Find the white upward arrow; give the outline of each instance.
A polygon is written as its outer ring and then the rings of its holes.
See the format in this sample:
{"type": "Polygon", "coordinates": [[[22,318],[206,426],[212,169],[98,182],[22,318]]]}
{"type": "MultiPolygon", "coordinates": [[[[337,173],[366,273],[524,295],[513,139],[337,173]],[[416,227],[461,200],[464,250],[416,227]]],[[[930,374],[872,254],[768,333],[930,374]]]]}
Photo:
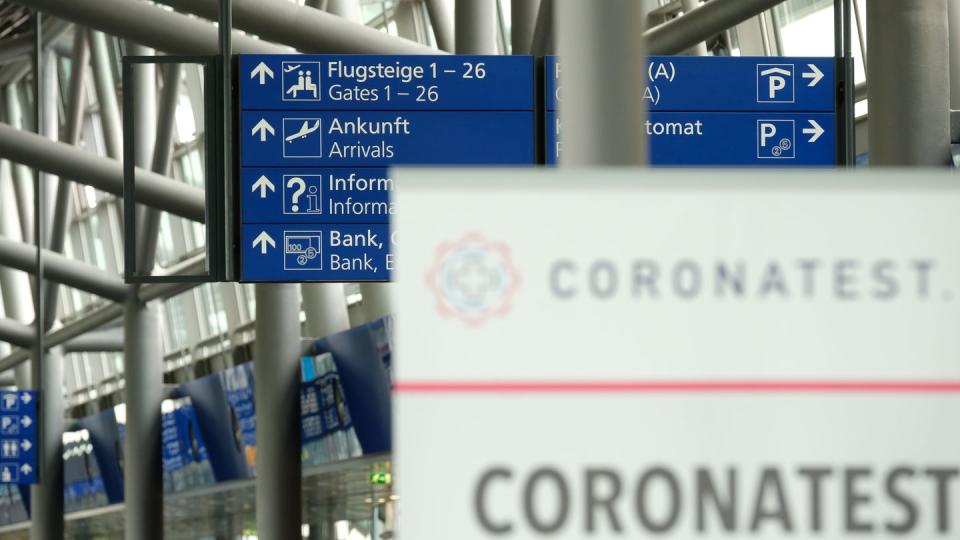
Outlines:
{"type": "Polygon", "coordinates": [[[23,404],[29,404],[32,400],[32,398],[30,394],[26,392],[25,392],[21,394],[21,398],[20,398],[23,404]]]}
{"type": "Polygon", "coordinates": [[[266,77],[274,78],[274,73],[264,62],[260,62],[252,71],[249,78],[253,78],[259,75],[259,84],[263,86],[266,82],[266,77]]]}
{"type": "Polygon", "coordinates": [[[807,142],[813,143],[817,141],[825,131],[821,125],[814,120],[810,119],[808,121],[811,127],[802,129],[803,134],[813,135],[807,142]]]}
{"type": "Polygon", "coordinates": [[[275,241],[268,235],[266,231],[262,231],[255,239],[252,244],[253,249],[259,246],[263,255],[267,254],[268,247],[275,247],[276,245],[275,241]]]}
{"type": "Polygon", "coordinates": [[[266,176],[262,175],[252,186],[252,192],[256,192],[259,188],[260,192],[260,198],[265,199],[267,196],[267,190],[274,192],[275,190],[275,186],[266,176]]]}
{"type": "Polygon", "coordinates": [[[28,427],[32,424],[32,420],[27,416],[25,416],[21,418],[21,423],[24,427],[28,427]]]}
{"type": "Polygon", "coordinates": [[[260,142],[266,142],[267,133],[268,131],[271,135],[275,135],[275,130],[265,119],[261,119],[254,127],[252,131],[252,135],[256,135],[259,130],[260,142]]]}
{"type": "Polygon", "coordinates": [[[28,464],[23,464],[20,469],[21,471],[24,475],[28,475],[33,471],[32,467],[28,464]]]}
{"type": "Polygon", "coordinates": [[[823,72],[814,64],[807,64],[811,71],[805,72],[802,75],[803,78],[812,80],[808,84],[809,87],[813,87],[817,85],[824,76],[823,72]]]}
{"type": "Polygon", "coordinates": [[[21,447],[24,452],[28,451],[32,448],[32,444],[29,440],[25,439],[21,441],[21,447]]]}

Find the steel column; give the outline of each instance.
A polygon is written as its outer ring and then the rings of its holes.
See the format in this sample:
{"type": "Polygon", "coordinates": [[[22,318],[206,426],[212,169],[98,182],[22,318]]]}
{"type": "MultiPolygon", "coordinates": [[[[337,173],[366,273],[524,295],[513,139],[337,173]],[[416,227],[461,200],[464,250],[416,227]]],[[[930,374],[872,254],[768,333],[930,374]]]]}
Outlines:
{"type": "Polygon", "coordinates": [[[642,4],[634,0],[600,0],[589,2],[578,0],[557,0],[557,32],[564,99],[560,106],[564,126],[562,164],[568,166],[612,165],[625,166],[646,164],[647,147],[644,129],[647,111],[642,99],[638,99],[647,81],[645,62],[623,62],[622,58],[645,59],[644,45],[641,32],[646,16],[642,4]]]}
{"type": "Polygon", "coordinates": [[[438,49],[448,52],[454,52],[455,45],[454,40],[453,21],[446,4],[445,0],[426,0],[426,7],[438,49]]]}
{"type": "Polygon", "coordinates": [[[149,306],[132,297],[124,305],[124,362],[126,417],[126,433],[124,447],[125,539],[130,540],[159,540],[163,538],[163,493],[161,444],[161,405],[163,398],[163,364],[158,313],[154,306],[149,306]]]}
{"type": "Polygon", "coordinates": [[[951,105],[952,109],[960,110],[960,0],[949,0],[948,9],[949,20],[948,25],[950,69],[951,105]]]}
{"type": "MultiPolygon", "coordinates": [[[[123,195],[123,170],[120,161],[98,156],[80,148],[47,140],[35,134],[19,130],[4,124],[0,124],[0,157],[29,166],[37,167],[54,174],[71,177],[74,181],[92,186],[98,189],[118,195],[123,195]]],[[[205,218],[205,196],[202,190],[143,169],[136,169],[136,196],[138,202],[196,221],[203,222],[205,218]]]]}
{"type": "Polygon", "coordinates": [[[301,344],[299,313],[299,288],[294,284],[256,284],[255,288],[256,302],[256,341],[254,346],[255,398],[257,405],[257,447],[256,520],[258,535],[266,539],[284,539],[301,538],[301,479],[299,405],[299,392],[301,344]]]}
{"type": "MultiPolygon", "coordinates": [[[[44,278],[64,284],[122,303],[126,298],[127,288],[119,277],[89,264],[74,260],[57,253],[44,250],[44,278]]],[[[5,265],[32,274],[37,274],[36,251],[34,246],[6,239],[0,237],[0,265],[5,265]]]]}
{"type": "Polygon", "coordinates": [[[360,323],[370,322],[388,315],[392,312],[391,289],[391,283],[361,283],[360,288],[362,297],[362,301],[360,305],[361,318],[360,323]]]}
{"type": "Polygon", "coordinates": [[[909,165],[944,166],[950,162],[950,92],[946,0],[870,0],[867,4],[868,69],[870,80],[867,88],[870,106],[869,135],[868,139],[871,166],[905,166],[909,165]]]}
{"type": "Polygon", "coordinates": [[[341,331],[349,329],[350,325],[343,283],[303,283],[301,287],[303,306],[306,317],[305,329],[307,337],[316,338],[323,337],[341,331]]]}
{"type": "Polygon", "coordinates": [[[512,0],[511,7],[511,34],[512,54],[530,54],[535,30],[537,23],[537,16],[540,4],[540,0],[512,0]]]}
{"type": "Polygon", "coordinates": [[[677,54],[719,33],[761,13],[783,2],[785,0],[712,0],[683,16],[671,20],[644,33],[648,53],[652,55],[662,55],[677,54]]]}
{"type": "MultiPolygon", "coordinates": [[[[435,50],[427,46],[348,21],[329,13],[283,0],[233,0],[233,15],[234,27],[276,42],[294,47],[302,52],[329,53],[416,54],[436,54],[435,50]]],[[[191,13],[212,20],[217,16],[217,0],[161,0],[166,4],[186,13],[191,13]]],[[[234,33],[234,52],[256,52],[246,50],[234,33]]]]}
{"type": "Polygon", "coordinates": [[[65,400],[63,394],[63,359],[61,351],[56,347],[46,352],[39,366],[34,366],[34,382],[40,381],[37,431],[38,435],[38,445],[36,449],[41,483],[31,486],[31,540],[60,540],[64,539],[63,454],[62,436],[64,429],[65,400]]]}
{"type": "MultiPolygon", "coordinates": [[[[78,144],[82,128],[86,102],[85,89],[85,74],[89,61],[89,50],[85,33],[79,28],[75,30],[68,105],[66,111],[67,115],[64,132],[64,142],[74,145],[78,144]]],[[[72,182],[65,177],[61,177],[57,185],[50,235],[49,250],[62,253],[69,221],[71,196],[73,189],[72,182]]],[[[49,282],[44,295],[45,330],[49,330],[55,321],[58,296],[58,286],[53,282],[49,282]]]]}
{"type": "MultiPolygon", "coordinates": [[[[691,55],[698,56],[706,56],[708,53],[705,41],[701,41],[688,49],[686,52],[691,55]]],[[[685,18],[688,15],[694,10],[700,8],[700,0],[682,0],[681,3],[685,18]]]]}
{"type": "Polygon", "coordinates": [[[554,10],[553,8],[554,0],[541,0],[531,46],[531,54],[538,56],[543,56],[555,53],[554,26],[554,10]]]}
{"type": "Polygon", "coordinates": [[[103,33],[95,31],[89,31],[89,39],[92,55],[91,62],[102,127],[107,157],[117,160],[122,159],[122,129],[119,109],[111,65],[111,59],[108,49],[108,39],[103,33]]]}
{"type": "Polygon", "coordinates": [[[494,0],[455,0],[455,46],[457,54],[497,54],[496,35],[496,5],[494,0]]]}
{"type": "MultiPolygon", "coordinates": [[[[59,141],[59,125],[60,91],[59,87],[57,58],[55,53],[49,49],[44,51],[44,55],[41,76],[43,80],[41,87],[41,106],[43,107],[42,122],[39,130],[41,135],[51,141],[59,141]]],[[[59,182],[58,177],[48,172],[40,172],[40,179],[43,184],[43,212],[45,217],[43,246],[49,247],[49,231],[54,209],[54,203],[56,195],[56,187],[59,182]]]]}

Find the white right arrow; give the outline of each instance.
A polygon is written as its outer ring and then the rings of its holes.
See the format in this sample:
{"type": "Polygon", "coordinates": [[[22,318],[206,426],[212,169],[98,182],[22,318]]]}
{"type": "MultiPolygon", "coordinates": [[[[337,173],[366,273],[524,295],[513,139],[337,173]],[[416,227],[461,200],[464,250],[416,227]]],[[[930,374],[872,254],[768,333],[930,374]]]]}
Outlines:
{"type": "Polygon", "coordinates": [[[249,78],[253,78],[259,75],[259,84],[263,86],[266,82],[265,76],[274,79],[274,73],[264,62],[260,62],[252,71],[249,78]]]}
{"type": "Polygon", "coordinates": [[[264,200],[267,196],[267,190],[274,192],[275,190],[275,186],[266,176],[262,175],[252,186],[252,192],[256,192],[259,188],[260,192],[260,198],[264,200]]]}
{"type": "Polygon", "coordinates": [[[259,130],[260,142],[266,142],[267,133],[268,131],[271,135],[275,135],[275,130],[265,119],[261,119],[254,127],[252,131],[252,135],[256,135],[259,130]]]}
{"type": "Polygon", "coordinates": [[[32,444],[29,440],[25,439],[21,441],[21,447],[24,452],[28,451],[32,448],[32,444]]]}
{"type": "Polygon", "coordinates": [[[823,72],[814,64],[807,64],[811,71],[802,73],[802,77],[806,79],[812,79],[808,84],[809,87],[815,87],[820,81],[824,76],[823,72]]]}
{"type": "Polygon", "coordinates": [[[266,231],[262,231],[254,240],[252,244],[253,249],[259,246],[263,255],[267,254],[268,247],[277,247],[274,239],[268,235],[266,231]]]}
{"type": "Polygon", "coordinates": [[[32,401],[32,397],[29,393],[25,392],[23,392],[20,398],[22,403],[24,404],[28,404],[32,401]]]}
{"type": "Polygon", "coordinates": [[[811,127],[809,128],[805,128],[801,131],[805,134],[812,135],[808,142],[813,143],[817,141],[825,131],[815,120],[812,119],[808,120],[811,127]]]}
{"type": "Polygon", "coordinates": [[[28,427],[32,424],[32,420],[27,416],[25,416],[21,418],[21,423],[24,427],[28,427]]]}

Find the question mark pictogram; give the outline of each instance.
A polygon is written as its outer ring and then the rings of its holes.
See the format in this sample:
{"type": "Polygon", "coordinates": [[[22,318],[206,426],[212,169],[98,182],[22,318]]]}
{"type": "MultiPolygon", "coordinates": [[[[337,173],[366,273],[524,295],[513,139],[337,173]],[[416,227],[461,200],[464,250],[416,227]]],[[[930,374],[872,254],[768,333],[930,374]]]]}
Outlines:
{"type": "Polygon", "coordinates": [[[299,207],[298,203],[299,197],[306,191],[306,183],[301,177],[294,177],[287,181],[286,188],[292,188],[298,186],[292,195],[291,200],[292,205],[291,210],[294,212],[299,212],[299,207]]]}

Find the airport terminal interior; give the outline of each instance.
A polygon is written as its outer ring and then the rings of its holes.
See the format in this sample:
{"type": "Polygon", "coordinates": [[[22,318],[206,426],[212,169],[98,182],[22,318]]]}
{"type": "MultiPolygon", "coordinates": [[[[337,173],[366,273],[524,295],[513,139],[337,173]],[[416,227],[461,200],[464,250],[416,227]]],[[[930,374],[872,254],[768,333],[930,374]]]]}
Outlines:
{"type": "MultiPolygon", "coordinates": [[[[650,55],[649,86],[628,89],[646,116],[650,163],[675,166],[836,168],[884,165],[960,168],[960,111],[960,72],[960,0],[0,0],[0,474],[0,539],[253,539],[384,540],[403,535],[403,494],[394,490],[391,405],[395,306],[379,256],[390,269],[391,165],[523,165],[547,169],[563,159],[557,111],[578,107],[560,98],[562,31],[556,15],[574,3],[607,10],[635,3],[644,15],[631,23],[650,55]],[[695,92],[722,96],[740,87],[714,60],[739,70],[755,111],[734,103],[727,114],[719,105],[702,121],[668,100],[681,95],[684,76],[700,81],[695,92]],[[745,139],[742,157],[736,142],[710,139],[714,120],[745,139]],[[310,149],[322,126],[330,148],[310,149]],[[275,267],[255,259],[282,250],[275,267]],[[283,196],[283,212],[262,202],[283,196]],[[431,68],[438,83],[416,83],[431,68]],[[342,232],[321,235],[318,223],[342,232]]],[[[584,17],[584,40],[600,39],[602,18],[584,17]]],[[[647,65],[626,49],[617,62],[647,65]]],[[[565,147],[571,159],[583,164],[584,149],[565,147]]],[[[601,83],[593,99],[606,99],[601,83]]]]}

